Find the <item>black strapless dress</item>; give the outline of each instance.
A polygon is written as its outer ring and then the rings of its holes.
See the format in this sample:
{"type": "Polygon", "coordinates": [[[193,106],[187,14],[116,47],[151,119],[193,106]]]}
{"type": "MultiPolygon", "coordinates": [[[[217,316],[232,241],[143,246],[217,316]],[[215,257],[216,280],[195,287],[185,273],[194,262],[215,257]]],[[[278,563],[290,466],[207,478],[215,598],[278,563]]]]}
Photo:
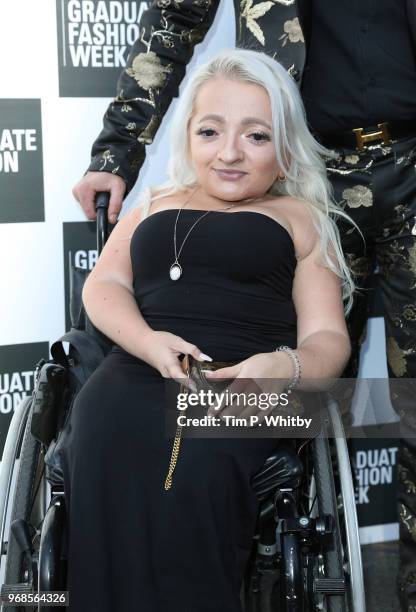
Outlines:
{"type": "MultiPolygon", "coordinates": [[[[163,490],[173,443],[165,434],[165,379],[148,364],[115,346],[81,390],[73,406],[68,441],[64,454],[65,489],[68,502],[68,587],[72,612],[241,612],[239,596],[244,569],[250,551],[258,504],[249,482],[276,445],[276,439],[221,438],[183,438],[171,490],[163,490]]],[[[193,343],[216,361],[240,361],[256,353],[272,351],[281,344],[296,347],[296,317],[292,297],[292,285],[296,262],[293,243],[287,231],[269,216],[254,212],[212,212],[199,222],[185,243],[179,260],[184,272],[179,281],[171,281],[168,271],[174,259],[173,232],[177,209],[153,213],[138,226],[130,242],[136,301],[144,317],[152,329],[172,332],[193,343]]],[[[178,222],[178,245],[202,211],[183,209],[178,222]]]]}

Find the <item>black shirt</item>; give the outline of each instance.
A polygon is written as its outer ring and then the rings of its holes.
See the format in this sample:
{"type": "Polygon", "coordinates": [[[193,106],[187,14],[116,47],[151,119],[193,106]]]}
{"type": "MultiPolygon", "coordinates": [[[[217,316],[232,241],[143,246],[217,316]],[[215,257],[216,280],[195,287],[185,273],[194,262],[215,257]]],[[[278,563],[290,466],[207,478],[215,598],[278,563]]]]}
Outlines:
{"type": "Polygon", "coordinates": [[[384,121],[416,119],[416,54],[410,34],[405,0],[309,0],[309,20],[303,30],[310,33],[306,40],[307,48],[307,60],[301,88],[309,125],[312,130],[325,133],[369,126],[384,121]]]}

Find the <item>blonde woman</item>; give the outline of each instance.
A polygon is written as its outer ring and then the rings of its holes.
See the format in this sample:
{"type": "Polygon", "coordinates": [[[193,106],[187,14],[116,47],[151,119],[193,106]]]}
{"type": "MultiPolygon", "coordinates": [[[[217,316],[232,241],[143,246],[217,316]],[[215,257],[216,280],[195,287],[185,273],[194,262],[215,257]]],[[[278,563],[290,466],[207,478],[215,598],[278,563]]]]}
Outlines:
{"type": "Polygon", "coordinates": [[[218,439],[184,438],[172,473],[172,440],[165,436],[165,378],[183,379],[182,358],[187,355],[201,362],[224,362],[233,364],[206,375],[239,379],[289,379],[295,386],[304,380],[339,376],[351,353],[344,315],[352,300],[353,284],[341,250],[334,216],[343,214],[332,202],[322,154],[330,154],[313,139],[306,126],[302,104],[295,84],[279,64],[264,54],[246,50],[226,50],[193,73],[181,98],[173,123],[168,184],[146,191],[139,206],[118,222],[83,290],[85,308],[93,323],[116,344],[83,388],[73,406],[65,466],[65,485],[69,500],[69,554],[68,583],[72,610],[106,612],[241,612],[239,591],[251,544],[258,503],[249,482],[278,442],[274,439],[218,439]]]}

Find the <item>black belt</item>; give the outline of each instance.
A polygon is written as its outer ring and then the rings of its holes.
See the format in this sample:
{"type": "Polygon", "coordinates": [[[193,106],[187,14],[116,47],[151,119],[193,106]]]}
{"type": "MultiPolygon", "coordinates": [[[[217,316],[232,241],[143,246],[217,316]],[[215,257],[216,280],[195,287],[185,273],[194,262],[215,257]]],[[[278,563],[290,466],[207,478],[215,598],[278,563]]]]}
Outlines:
{"type": "Polygon", "coordinates": [[[318,133],[314,133],[315,138],[322,144],[329,148],[347,148],[361,150],[366,149],[368,145],[380,144],[389,145],[394,140],[406,136],[416,135],[416,118],[415,120],[384,122],[378,123],[377,125],[364,128],[359,127],[345,132],[318,133]]]}

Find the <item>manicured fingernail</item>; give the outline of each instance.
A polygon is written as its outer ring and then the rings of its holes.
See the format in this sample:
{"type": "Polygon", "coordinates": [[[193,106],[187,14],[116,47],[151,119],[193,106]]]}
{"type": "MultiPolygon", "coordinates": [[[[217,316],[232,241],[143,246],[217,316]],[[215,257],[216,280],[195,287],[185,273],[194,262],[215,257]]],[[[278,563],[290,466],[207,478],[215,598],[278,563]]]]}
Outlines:
{"type": "Polygon", "coordinates": [[[201,353],[198,359],[201,361],[207,361],[212,362],[213,360],[212,358],[205,354],[201,353]]]}

